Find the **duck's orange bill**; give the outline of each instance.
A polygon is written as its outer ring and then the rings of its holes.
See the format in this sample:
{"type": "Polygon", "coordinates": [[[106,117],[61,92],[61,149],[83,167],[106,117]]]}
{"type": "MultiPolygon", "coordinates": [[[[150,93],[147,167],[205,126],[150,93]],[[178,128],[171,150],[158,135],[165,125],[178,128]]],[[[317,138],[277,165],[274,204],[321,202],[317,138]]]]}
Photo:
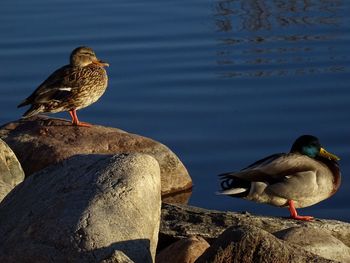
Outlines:
{"type": "Polygon", "coordinates": [[[93,63],[99,66],[104,67],[109,67],[109,63],[99,60],[95,60],[97,61],[93,61],[93,63]]]}

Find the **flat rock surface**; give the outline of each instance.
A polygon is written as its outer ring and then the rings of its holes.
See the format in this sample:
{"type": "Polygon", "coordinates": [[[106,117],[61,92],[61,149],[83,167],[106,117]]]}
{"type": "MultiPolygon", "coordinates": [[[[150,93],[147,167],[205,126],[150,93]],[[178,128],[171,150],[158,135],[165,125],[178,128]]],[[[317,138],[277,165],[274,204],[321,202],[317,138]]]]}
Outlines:
{"type": "Polygon", "coordinates": [[[151,155],[158,161],[161,171],[162,195],[167,195],[187,190],[192,187],[192,181],[185,167],[176,155],[168,148],[164,145],[158,142],[148,138],[126,132],[119,129],[94,125],[91,128],[74,126],[67,120],[49,118],[45,116],[38,116],[25,120],[21,120],[3,125],[0,129],[0,136],[13,150],[17,156],[27,176],[48,166],[59,162],[77,154],[105,154],[128,153],[143,153],[151,155]]]}
{"type": "Polygon", "coordinates": [[[201,236],[210,242],[216,238],[226,229],[231,226],[238,226],[244,224],[249,224],[260,228],[270,233],[272,233],[293,227],[308,227],[327,230],[330,234],[344,243],[345,245],[350,246],[350,223],[332,220],[317,219],[311,222],[306,222],[294,220],[288,218],[259,216],[247,214],[209,210],[186,205],[182,205],[162,204],[162,216],[160,232],[160,243],[166,245],[170,244],[176,240],[190,236],[195,235],[201,236]]]}
{"type": "Polygon", "coordinates": [[[13,188],[24,180],[25,176],[22,168],[16,156],[12,150],[4,141],[0,139],[0,202],[13,188]]]}
{"type": "Polygon", "coordinates": [[[155,256],[159,227],[161,201],[160,196],[160,171],[158,163],[153,157],[143,154],[119,155],[81,155],[72,157],[55,166],[50,167],[32,175],[14,189],[0,204],[0,262],[98,262],[109,259],[116,250],[120,250],[134,262],[153,262],[155,256]]]}

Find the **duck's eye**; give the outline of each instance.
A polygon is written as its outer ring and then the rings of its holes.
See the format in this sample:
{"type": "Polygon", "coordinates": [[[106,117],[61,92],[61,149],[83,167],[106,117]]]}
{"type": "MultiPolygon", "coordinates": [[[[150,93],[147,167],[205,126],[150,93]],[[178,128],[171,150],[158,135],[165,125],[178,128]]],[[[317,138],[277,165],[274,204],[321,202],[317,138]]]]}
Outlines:
{"type": "Polygon", "coordinates": [[[315,158],[313,157],[317,156],[319,149],[318,151],[318,147],[311,144],[309,144],[309,145],[302,148],[302,153],[310,157],[315,158]]]}
{"type": "Polygon", "coordinates": [[[94,54],[86,52],[85,52],[83,53],[82,54],[82,55],[87,56],[92,56],[94,54]]]}

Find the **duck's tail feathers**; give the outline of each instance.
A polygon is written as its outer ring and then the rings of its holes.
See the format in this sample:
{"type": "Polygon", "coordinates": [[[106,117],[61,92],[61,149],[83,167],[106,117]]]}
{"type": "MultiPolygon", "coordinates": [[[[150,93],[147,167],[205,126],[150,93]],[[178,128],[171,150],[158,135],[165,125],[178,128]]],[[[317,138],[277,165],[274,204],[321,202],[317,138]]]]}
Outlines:
{"type": "Polygon", "coordinates": [[[17,104],[17,108],[19,108],[27,105],[31,103],[27,100],[29,99],[26,99],[24,100],[18,105],[17,104]]]}
{"type": "Polygon", "coordinates": [[[23,119],[31,117],[40,113],[44,112],[44,106],[42,105],[32,105],[23,115],[22,117],[23,119]]]}
{"type": "Polygon", "coordinates": [[[244,193],[249,189],[247,188],[233,188],[231,189],[223,190],[215,193],[218,195],[235,195],[239,194],[244,193]]]}
{"type": "Polygon", "coordinates": [[[222,190],[217,194],[228,195],[229,195],[233,197],[245,197],[249,194],[251,187],[251,182],[234,176],[234,173],[228,173],[224,174],[220,174],[221,179],[221,183],[220,184],[222,190]]]}

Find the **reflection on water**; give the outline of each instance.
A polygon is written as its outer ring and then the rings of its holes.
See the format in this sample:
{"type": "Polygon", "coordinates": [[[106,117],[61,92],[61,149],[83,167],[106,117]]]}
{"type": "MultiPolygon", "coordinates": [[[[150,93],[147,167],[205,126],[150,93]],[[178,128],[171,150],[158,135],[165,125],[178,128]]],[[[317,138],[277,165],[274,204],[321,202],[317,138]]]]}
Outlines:
{"type": "Polygon", "coordinates": [[[344,64],[339,63],[340,59],[336,49],[342,35],[332,32],[338,28],[342,21],[338,13],[343,7],[342,1],[261,1],[226,0],[215,2],[215,23],[219,36],[218,40],[217,63],[222,68],[221,75],[225,77],[265,77],[343,72],[347,70],[344,64]],[[320,27],[328,29],[325,33],[320,27]]]}
{"type": "Polygon", "coordinates": [[[279,27],[296,26],[330,25],[335,26],[339,25],[338,11],[344,7],[342,1],[277,1],[255,0],[225,0],[216,2],[216,24],[219,31],[227,32],[228,31],[238,31],[245,30],[250,31],[275,30],[279,27]]]}

